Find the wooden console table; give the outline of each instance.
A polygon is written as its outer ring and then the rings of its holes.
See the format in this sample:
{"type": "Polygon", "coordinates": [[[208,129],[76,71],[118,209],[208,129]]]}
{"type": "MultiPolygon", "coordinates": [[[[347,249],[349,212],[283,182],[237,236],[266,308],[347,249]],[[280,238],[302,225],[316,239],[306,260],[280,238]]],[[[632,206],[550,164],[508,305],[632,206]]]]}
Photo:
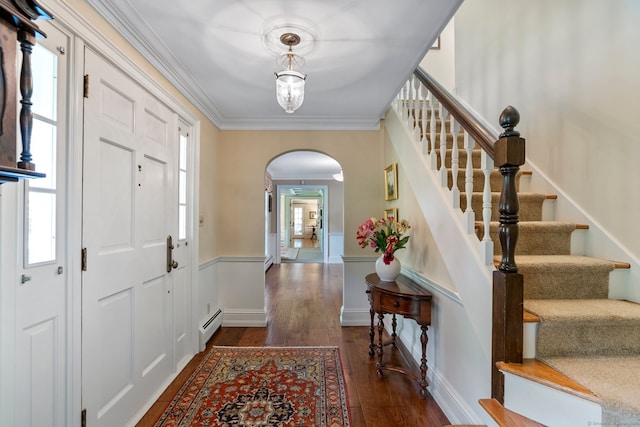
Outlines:
{"type": "Polygon", "coordinates": [[[431,323],[431,305],[432,295],[407,277],[401,275],[393,282],[382,282],[376,273],[366,275],[367,292],[370,303],[370,312],[371,318],[369,354],[370,358],[377,354],[377,375],[382,376],[384,370],[399,372],[412,378],[418,383],[421,389],[421,395],[425,397],[428,384],[426,376],[427,370],[426,348],[428,340],[427,333],[428,327],[431,323]],[[406,318],[414,319],[420,327],[421,331],[420,339],[422,348],[422,354],[420,366],[420,376],[410,370],[399,366],[385,365],[383,361],[383,347],[388,344],[396,345],[396,315],[401,315],[406,318]],[[383,319],[385,313],[393,315],[391,340],[385,343],[382,338],[384,327],[383,319]],[[375,313],[379,314],[377,326],[378,336],[377,347],[374,343],[374,321],[375,313]]]}

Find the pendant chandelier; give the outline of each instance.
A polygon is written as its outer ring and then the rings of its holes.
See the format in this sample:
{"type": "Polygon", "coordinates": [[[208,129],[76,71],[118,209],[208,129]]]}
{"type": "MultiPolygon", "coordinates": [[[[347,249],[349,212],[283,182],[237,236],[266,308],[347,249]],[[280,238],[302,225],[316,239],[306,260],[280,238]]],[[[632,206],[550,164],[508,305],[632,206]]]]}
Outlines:
{"type": "Polygon", "coordinates": [[[301,69],[303,63],[303,59],[292,52],[292,47],[300,44],[300,38],[297,34],[291,33],[285,33],[280,36],[280,41],[289,48],[287,53],[282,55],[279,62],[282,70],[275,73],[276,77],[276,90],[277,100],[281,107],[288,113],[292,113],[302,105],[304,98],[304,92],[306,75],[301,69]]]}

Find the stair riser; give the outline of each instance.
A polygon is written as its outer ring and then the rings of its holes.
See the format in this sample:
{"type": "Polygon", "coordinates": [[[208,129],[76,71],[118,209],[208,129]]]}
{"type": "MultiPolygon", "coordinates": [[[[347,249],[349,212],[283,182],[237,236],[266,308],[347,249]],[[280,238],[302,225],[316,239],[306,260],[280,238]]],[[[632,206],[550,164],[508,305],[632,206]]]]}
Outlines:
{"type": "Polygon", "coordinates": [[[505,373],[505,407],[522,415],[528,417],[548,426],[577,426],[600,425],[602,418],[601,406],[597,403],[583,399],[520,377],[505,373]]]}
{"type": "MultiPolygon", "coordinates": [[[[519,221],[540,221],[542,218],[542,207],[544,200],[544,195],[530,194],[521,194],[519,197],[519,221]]],[[[476,219],[482,219],[482,194],[473,193],[471,206],[476,215],[476,219]]],[[[492,193],[492,208],[491,221],[498,221],[499,219],[498,202],[499,204],[500,193],[492,193]]],[[[466,195],[461,193],[460,205],[462,210],[466,211],[466,195]]]]}
{"type": "MultiPolygon", "coordinates": [[[[571,248],[571,231],[563,231],[562,233],[551,227],[548,231],[541,231],[539,227],[533,228],[528,228],[521,225],[519,228],[519,236],[516,247],[516,255],[569,255],[571,248]]],[[[501,255],[502,251],[498,235],[498,225],[492,225],[490,229],[490,238],[495,242],[494,249],[494,255],[501,255]]],[[[476,233],[481,240],[484,232],[482,226],[477,229],[476,233]]]]}
{"type": "Polygon", "coordinates": [[[572,271],[567,271],[563,267],[551,266],[544,268],[531,268],[526,265],[519,264],[519,272],[524,276],[524,299],[606,299],[608,296],[608,283],[609,273],[604,273],[600,271],[594,271],[586,267],[572,271]],[[556,283],[562,283],[561,287],[556,283]]]}
{"type": "Polygon", "coordinates": [[[574,322],[563,322],[557,321],[541,323],[538,330],[537,357],[542,360],[546,357],[579,357],[602,356],[627,356],[640,355],[640,322],[624,322],[626,324],[614,320],[607,322],[600,321],[581,324],[574,322]]]}
{"type": "MultiPolygon", "coordinates": [[[[478,169],[473,169],[473,192],[482,192],[484,188],[484,174],[482,170],[478,169]]],[[[502,183],[503,181],[502,176],[498,170],[492,170],[490,174],[490,187],[492,191],[499,192],[502,190],[502,183]]],[[[460,191],[466,191],[466,175],[464,169],[460,169],[458,173],[457,185],[460,191]]],[[[452,187],[453,177],[450,169],[448,172],[448,186],[451,190],[452,187]]],[[[521,173],[516,176],[516,191],[519,191],[519,180],[521,173]]]]}

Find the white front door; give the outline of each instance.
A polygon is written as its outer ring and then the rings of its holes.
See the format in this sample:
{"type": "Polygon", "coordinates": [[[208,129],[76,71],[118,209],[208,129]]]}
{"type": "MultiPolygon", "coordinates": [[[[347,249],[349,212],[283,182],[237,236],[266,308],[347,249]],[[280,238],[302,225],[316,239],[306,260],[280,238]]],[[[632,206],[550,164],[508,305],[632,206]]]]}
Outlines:
{"type": "Polygon", "coordinates": [[[178,227],[178,191],[177,187],[178,129],[177,115],[120,71],[91,51],[85,50],[85,72],[89,77],[89,93],[84,106],[83,222],[82,244],[86,250],[86,269],[83,273],[82,320],[82,395],[88,426],[125,426],[135,421],[141,410],[166,383],[175,369],[173,342],[173,270],[168,272],[167,237],[172,235],[175,246],[178,227]]]}
{"type": "Polygon", "coordinates": [[[67,400],[71,395],[69,338],[71,331],[69,326],[71,302],[70,275],[66,253],[68,249],[66,215],[67,193],[66,159],[67,139],[66,116],[67,105],[66,88],[68,60],[64,53],[69,51],[69,37],[47,22],[40,24],[49,37],[39,41],[32,53],[34,90],[33,103],[33,127],[31,151],[38,171],[46,173],[46,178],[28,181],[22,184],[20,213],[23,218],[20,228],[18,255],[19,265],[16,287],[15,382],[15,426],[67,426],[72,424],[67,409],[67,400]]]}

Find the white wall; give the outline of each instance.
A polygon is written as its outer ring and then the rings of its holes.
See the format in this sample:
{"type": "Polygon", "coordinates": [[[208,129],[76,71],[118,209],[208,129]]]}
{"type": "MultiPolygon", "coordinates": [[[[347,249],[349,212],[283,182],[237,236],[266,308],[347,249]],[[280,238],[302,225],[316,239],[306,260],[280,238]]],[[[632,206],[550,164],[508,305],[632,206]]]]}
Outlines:
{"type": "Polygon", "coordinates": [[[455,16],[447,25],[442,32],[440,36],[440,49],[430,49],[420,63],[419,66],[426,70],[431,75],[450,92],[454,94],[455,88],[455,16]]]}

